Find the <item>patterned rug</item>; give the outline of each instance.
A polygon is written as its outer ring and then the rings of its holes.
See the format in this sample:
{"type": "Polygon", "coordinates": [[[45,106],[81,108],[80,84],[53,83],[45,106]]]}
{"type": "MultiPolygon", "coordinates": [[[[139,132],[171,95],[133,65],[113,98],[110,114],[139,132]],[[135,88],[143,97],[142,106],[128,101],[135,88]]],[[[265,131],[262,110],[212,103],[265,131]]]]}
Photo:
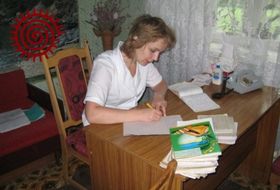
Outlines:
{"type": "MultiPolygon", "coordinates": [[[[62,173],[62,164],[54,162],[49,165],[38,170],[34,171],[30,174],[19,177],[14,180],[9,182],[6,184],[0,185],[0,190],[56,190],[76,190],[75,188],[64,184],[62,173]]],[[[88,166],[77,160],[72,160],[70,164],[70,173],[74,179],[82,184],[90,190],[90,183],[89,170],[88,166]]]]}
{"type": "MultiPolygon", "coordinates": [[[[48,166],[44,167],[29,174],[18,178],[6,184],[0,185],[0,190],[37,190],[35,189],[42,190],[77,190],[73,187],[64,184],[62,176],[62,167],[61,163],[57,164],[58,163],[54,162],[48,166]]],[[[268,190],[271,188],[267,185],[261,185],[245,179],[245,178],[234,173],[217,188],[217,190],[268,190]]],[[[79,182],[89,189],[90,189],[90,185],[89,168],[81,162],[77,160],[72,160],[70,166],[71,170],[70,172],[75,180],[79,182]]]]}

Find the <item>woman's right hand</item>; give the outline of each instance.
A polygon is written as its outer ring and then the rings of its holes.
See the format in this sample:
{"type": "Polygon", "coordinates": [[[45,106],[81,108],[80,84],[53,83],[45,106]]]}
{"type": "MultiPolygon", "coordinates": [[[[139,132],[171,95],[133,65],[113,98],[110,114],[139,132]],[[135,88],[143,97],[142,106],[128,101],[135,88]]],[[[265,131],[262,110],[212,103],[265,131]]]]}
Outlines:
{"type": "Polygon", "coordinates": [[[161,111],[159,110],[147,108],[143,108],[145,109],[141,109],[141,113],[142,111],[141,116],[142,120],[147,122],[152,121],[156,121],[160,120],[162,116],[163,116],[161,111]]]}

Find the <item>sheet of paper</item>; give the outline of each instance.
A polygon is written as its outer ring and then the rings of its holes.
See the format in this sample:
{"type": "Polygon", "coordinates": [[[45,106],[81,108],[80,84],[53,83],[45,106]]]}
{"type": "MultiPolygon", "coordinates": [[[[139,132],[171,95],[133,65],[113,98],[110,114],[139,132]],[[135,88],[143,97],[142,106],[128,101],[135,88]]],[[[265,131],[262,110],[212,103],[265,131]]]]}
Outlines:
{"type": "Polygon", "coordinates": [[[2,133],[10,131],[26,125],[30,124],[30,122],[26,115],[24,113],[22,109],[16,109],[14,110],[9,111],[1,113],[0,114],[0,133],[2,133]]]}
{"type": "Polygon", "coordinates": [[[182,119],[180,115],[169,115],[171,116],[162,117],[161,120],[153,122],[127,122],[123,123],[123,134],[124,136],[133,135],[169,135],[169,128],[174,127],[177,125],[177,121],[181,121],[182,119]]]}

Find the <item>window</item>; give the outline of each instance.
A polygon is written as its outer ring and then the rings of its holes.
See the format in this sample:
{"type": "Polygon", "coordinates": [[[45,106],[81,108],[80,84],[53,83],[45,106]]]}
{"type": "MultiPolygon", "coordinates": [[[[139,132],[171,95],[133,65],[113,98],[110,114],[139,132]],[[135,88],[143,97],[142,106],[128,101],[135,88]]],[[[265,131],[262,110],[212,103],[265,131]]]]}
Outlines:
{"type": "Polygon", "coordinates": [[[280,37],[280,0],[218,0],[215,18],[216,21],[213,30],[212,40],[210,46],[210,61],[215,62],[222,57],[228,56],[229,53],[232,57],[225,57],[231,59],[234,68],[237,65],[246,65],[253,69],[257,74],[262,72],[265,84],[272,85],[273,78],[275,70],[274,68],[275,64],[279,63],[278,57],[280,37]],[[224,49],[228,43],[234,48],[231,48],[231,54],[224,49]],[[226,51],[227,55],[224,55],[226,51]]]}

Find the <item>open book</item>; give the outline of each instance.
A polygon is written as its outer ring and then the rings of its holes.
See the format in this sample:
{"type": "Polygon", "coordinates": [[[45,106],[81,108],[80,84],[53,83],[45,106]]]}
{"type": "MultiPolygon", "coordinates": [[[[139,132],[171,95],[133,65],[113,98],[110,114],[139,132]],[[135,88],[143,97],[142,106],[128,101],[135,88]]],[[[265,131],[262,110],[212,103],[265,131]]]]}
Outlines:
{"type": "Polygon", "coordinates": [[[13,110],[1,113],[0,114],[0,133],[2,133],[10,131],[26,125],[29,125],[30,123],[29,119],[28,118],[24,113],[22,109],[18,108],[13,110]]]}
{"type": "Polygon", "coordinates": [[[186,104],[195,112],[199,112],[211,110],[220,108],[220,106],[213,101],[207,94],[203,92],[202,88],[194,84],[187,82],[184,81],[184,82],[174,84],[169,86],[168,88],[176,95],[186,104]]]}

